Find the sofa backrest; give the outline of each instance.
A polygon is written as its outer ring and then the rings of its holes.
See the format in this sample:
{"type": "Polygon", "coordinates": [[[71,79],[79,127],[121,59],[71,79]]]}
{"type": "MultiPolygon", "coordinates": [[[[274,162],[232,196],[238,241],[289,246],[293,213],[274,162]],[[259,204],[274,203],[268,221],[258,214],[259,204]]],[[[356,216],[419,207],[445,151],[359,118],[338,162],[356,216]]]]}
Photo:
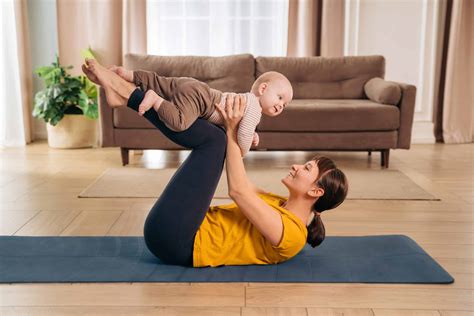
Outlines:
{"type": "Polygon", "coordinates": [[[211,87],[222,91],[243,92],[248,92],[257,77],[267,71],[277,71],[288,77],[294,89],[294,99],[365,99],[364,86],[366,82],[375,77],[385,78],[385,59],[382,55],[360,56],[330,57],[254,57],[250,54],[243,54],[219,57],[201,56],[165,56],[126,54],[124,61],[124,66],[129,69],[138,70],[138,69],[151,71],[167,77],[192,77],[207,83],[211,87]]]}
{"type": "Polygon", "coordinates": [[[149,55],[127,54],[124,60],[124,67],[133,70],[145,70],[155,72],[162,76],[171,77],[192,77],[206,83],[212,88],[225,92],[236,92],[240,93],[249,91],[255,79],[255,62],[254,57],[250,54],[246,54],[218,57],[196,56],[159,56],[149,55]]]}
{"type": "Polygon", "coordinates": [[[291,81],[294,91],[294,99],[365,99],[364,86],[367,81],[374,77],[384,78],[385,72],[385,60],[383,56],[377,55],[370,56],[319,57],[256,57],[256,77],[267,71],[277,71],[285,75],[291,81]]]}

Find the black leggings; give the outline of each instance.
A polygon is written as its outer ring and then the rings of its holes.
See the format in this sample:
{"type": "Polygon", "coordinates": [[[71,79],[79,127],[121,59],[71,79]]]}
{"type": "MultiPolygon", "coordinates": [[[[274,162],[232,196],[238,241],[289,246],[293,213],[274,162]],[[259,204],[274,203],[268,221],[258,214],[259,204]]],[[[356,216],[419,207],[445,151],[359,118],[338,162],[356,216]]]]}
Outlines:
{"type": "MultiPolygon", "coordinates": [[[[161,195],[152,208],[146,219],[144,227],[144,238],[147,246],[152,253],[166,263],[189,266],[193,265],[193,252],[194,238],[208,210],[222,173],[226,150],[226,135],[224,129],[203,119],[197,119],[187,130],[180,132],[175,132],[166,127],[152,108],[143,115],[172,141],[181,146],[192,149],[190,154],[173,176],[161,195]]],[[[130,96],[127,106],[136,111],[145,94],[137,88],[130,96]]]]}

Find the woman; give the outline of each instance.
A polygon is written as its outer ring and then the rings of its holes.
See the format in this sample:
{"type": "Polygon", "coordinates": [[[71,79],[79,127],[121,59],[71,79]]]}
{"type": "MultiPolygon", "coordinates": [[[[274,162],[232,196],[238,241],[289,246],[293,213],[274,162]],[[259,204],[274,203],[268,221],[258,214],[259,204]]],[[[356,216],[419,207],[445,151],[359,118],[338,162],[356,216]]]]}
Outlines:
{"type": "MultiPolygon", "coordinates": [[[[237,128],[245,109],[244,98],[227,98],[225,110],[218,108],[225,121],[226,130],[200,118],[183,132],[172,132],[158,118],[156,111],[148,111],[143,115],[172,141],[184,147],[191,148],[191,153],[178,169],[149,213],[144,226],[144,239],[150,251],[166,263],[198,267],[209,266],[277,263],[293,258],[303,247],[307,241],[314,248],[324,240],[325,232],[320,216],[322,212],[336,207],[343,202],[347,194],[347,179],[329,158],[316,157],[302,165],[293,165],[288,175],[280,181],[289,189],[289,199],[265,192],[255,187],[247,177],[237,141],[237,128]],[[221,175],[225,157],[229,195],[235,203],[213,207],[209,207],[221,175]]],[[[123,103],[137,112],[145,93],[94,61],[83,69],[89,79],[104,87],[109,105],[116,107],[123,103]]]]}

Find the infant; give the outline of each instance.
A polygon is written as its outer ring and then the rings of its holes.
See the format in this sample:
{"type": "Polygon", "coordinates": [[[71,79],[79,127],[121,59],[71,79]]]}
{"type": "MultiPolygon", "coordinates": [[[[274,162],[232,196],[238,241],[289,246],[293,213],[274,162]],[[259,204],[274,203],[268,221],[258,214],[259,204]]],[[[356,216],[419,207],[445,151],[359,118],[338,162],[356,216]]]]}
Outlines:
{"type": "MultiPolygon", "coordinates": [[[[211,88],[205,83],[189,77],[168,77],[160,76],[156,73],[140,70],[136,71],[128,70],[122,67],[112,67],[111,69],[127,81],[132,82],[146,92],[143,100],[139,107],[139,114],[142,115],[152,108],[157,112],[159,117],[168,128],[176,132],[183,131],[190,127],[197,118],[203,118],[217,125],[224,127],[224,120],[214,106],[224,107],[226,96],[233,93],[219,91],[211,88]]],[[[237,138],[242,157],[249,151],[252,145],[257,146],[259,141],[258,135],[255,130],[261,119],[262,113],[272,117],[281,114],[293,97],[293,90],[290,82],[283,74],[273,71],[262,73],[253,84],[250,92],[243,94],[247,101],[243,117],[239,124],[237,138]]]]}

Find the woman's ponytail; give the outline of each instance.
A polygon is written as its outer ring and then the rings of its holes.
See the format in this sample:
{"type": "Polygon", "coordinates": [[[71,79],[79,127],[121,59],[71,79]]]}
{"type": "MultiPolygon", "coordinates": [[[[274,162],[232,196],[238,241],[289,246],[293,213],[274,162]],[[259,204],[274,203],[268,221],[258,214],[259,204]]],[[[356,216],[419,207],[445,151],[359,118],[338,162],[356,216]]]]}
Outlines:
{"type": "Polygon", "coordinates": [[[316,161],[319,170],[319,174],[316,180],[316,185],[324,190],[324,195],[320,196],[311,208],[315,216],[307,227],[308,231],[307,241],[313,248],[321,244],[325,238],[325,228],[319,213],[335,208],[341,204],[346,198],[348,190],[348,184],[347,179],[343,172],[339,169],[336,166],[332,160],[326,157],[314,157],[312,160],[316,161]]]}
{"type": "Polygon", "coordinates": [[[312,220],[308,226],[307,225],[308,233],[307,241],[313,248],[321,244],[325,238],[325,228],[320,215],[315,214],[312,220]]]}

